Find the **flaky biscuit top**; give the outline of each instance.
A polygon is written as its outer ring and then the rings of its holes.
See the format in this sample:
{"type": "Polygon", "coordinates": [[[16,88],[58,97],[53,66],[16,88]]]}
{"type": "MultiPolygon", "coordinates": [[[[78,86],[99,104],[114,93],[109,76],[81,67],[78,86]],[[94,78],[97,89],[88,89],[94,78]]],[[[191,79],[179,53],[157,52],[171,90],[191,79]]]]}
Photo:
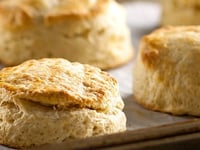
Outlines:
{"type": "Polygon", "coordinates": [[[109,109],[115,108],[122,109],[124,105],[119,93],[117,81],[113,78],[107,73],[97,68],[87,65],[83,65],[79,63],[70,63],[69,61],[62,59],[43,59],[39,60],[31,60],[24,63],[18,66],[14,67],[5,68],[0,71],[0,87],[2,91],[9,92],[12,94],[15,99],[21,99],[34,102],[40,103],[47,106],[54,106],[60,108],[66,109],[71,108],[87,108],[97,110],[109,111],[109,109]]]}

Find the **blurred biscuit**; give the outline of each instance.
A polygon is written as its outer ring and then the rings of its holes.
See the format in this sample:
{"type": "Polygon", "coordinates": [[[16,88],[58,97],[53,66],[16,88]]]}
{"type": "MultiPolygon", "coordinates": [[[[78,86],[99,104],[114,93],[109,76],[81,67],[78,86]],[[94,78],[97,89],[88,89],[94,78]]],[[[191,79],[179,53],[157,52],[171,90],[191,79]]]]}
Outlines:
{"type": "Polygon", "coordinates": [[[11,0],[8,0],[0,2],[0,32],[1,36],[0,43],[0,61],[7,66],[16,65],[26,60],[34,58],[64,58],[73,61],[89,64],[105,69],[116,67],[125,63],[132,58],[133,50],[131,43],[130,34],[125,22],[125,11],[121,5],[112,0],[49,0],[51,1],[43,0],[19,0],[15,1],[11,0]]]}
{"type": "Polygon", "coordinates": [[[200,15],[200,1],[198,0],[160,0],[162,4],[163,11],[161,19],[161,24],[164,25],[200,25],[200,19],[199,21],[200,15]]]}

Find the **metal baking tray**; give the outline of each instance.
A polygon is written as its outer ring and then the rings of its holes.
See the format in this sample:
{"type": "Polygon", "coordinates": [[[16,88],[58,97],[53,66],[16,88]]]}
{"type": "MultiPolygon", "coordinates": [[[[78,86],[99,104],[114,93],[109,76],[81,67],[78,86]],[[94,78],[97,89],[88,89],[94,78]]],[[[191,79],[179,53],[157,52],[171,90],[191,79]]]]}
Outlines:
{"type": "MultiPolygon", "coordinates": [[[[161,145],[167,143],[172,143],[175,141],[181,141],[193,139],[200,139],[200,121],[198,118],[187,116],[174,116],[169,114],[151,111],[144,108],[135,102],[134,99],[132,89],[132,78],[135,56],[132,61],[125,65],[121,67],[107,71],[111,74],[118,80],[121,95],[125,103],[124,111],[127,117],[127,131],[120,133],[115,134],[89,138],[76,140],[69,140],[65,142],[58,144],[44,145],[36,147],[29,148],[35,150],[51,150],[58,149],[62,150],[67,149],[133,149],[134,148],[139,149],[147,147],[154,145],[161,145]]],[[[135,48],[135,54],[136,56],[140,38],[144,35],[147,34],[153,30],[159,25],[159,21],[161,9],[158,3],[148,2],[132,2],[123,3],[128,12],[127,17],[127,23],[131,29],[132,37],[132,41],[135,48]]],[[[0,145],[0,150],[5,150],[12,149],[0,145]]]]}

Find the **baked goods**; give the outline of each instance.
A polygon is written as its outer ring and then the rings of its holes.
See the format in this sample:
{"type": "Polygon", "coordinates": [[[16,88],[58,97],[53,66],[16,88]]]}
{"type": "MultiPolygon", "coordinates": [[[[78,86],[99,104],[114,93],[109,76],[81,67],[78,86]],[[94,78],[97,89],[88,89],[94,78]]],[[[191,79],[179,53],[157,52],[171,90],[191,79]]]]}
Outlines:
{"type": "Polygon", "coordinates": [[[147,108],[154,110],[171,113],[177,115],[187,114],[191,115],[200,116],[200,101],[199,103],[200,95],[200,72],[199,74],[200,66],[200,26],[185,26],[180,27],[167,27],[159,29],[151,34],[144,37],[141,42],[139,54],[134,67],[133,92],[134,92],[135,100],[142,105],[147,108]]]}
{"type": "Polygon", "coordinates": [[[18,66],[5,68],[0,71],[0,143],[10,146],[19,148],[34,145],[39,145],[47,143],[58,143],[69,138],[81,138],[118,132],[126,130],[126,119],[125,115],[122,111],[124,104],[119,94],[117,81],[107,73],[102,71],[99,69],[88,65],[84,65],[77,63],[71,63],[63,59],[42,59],[40,60],[30,60],[25,62],[18,66]]]}
{"type": "Polygon", "coordinates": [[[200,25],[200,19],[199,21],[200,15],[200,1],[198,0],[161,0],[163,11],[161,19],[161,24],[164,25],[200,25]]]}
{"type": "Polygon", "coordinates": [[[105,69],[115,67],[124,64],[132,58],[133,49],[131,43],[129,31],[125,23],[125,11],[120,5],[113,0],[36,0],[19,0],[15,1],[11,0],[8,0],[0,2],[0,32],[1,36],[0,43],[0,61],[7,66],[16,65],[26,60],[34,58],[47,58],[51,57],[58,58],[62,57],[69,60],[93,65],[105,69]]]}

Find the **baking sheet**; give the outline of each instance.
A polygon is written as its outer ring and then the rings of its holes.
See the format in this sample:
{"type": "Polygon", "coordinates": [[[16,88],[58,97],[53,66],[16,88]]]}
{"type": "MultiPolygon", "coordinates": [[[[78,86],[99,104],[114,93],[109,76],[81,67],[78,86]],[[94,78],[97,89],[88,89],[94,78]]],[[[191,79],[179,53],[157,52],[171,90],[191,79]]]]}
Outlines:
{"type": "MultiPolygon", "coordinates": [[[[138,129],[144,129],[161,125],[168,125],[181,122],[188,120],[194,119],[193,117],[185,116],[177,117],[179,116],[173,116],[169,114],[162,113],[151,111],[146,109],[134,102],[132,90],[132,86],[134,86],[132,83],[132,75],[134,64],[135,57],[131,62],[119,68],[108,71],[111,74],[118,80],[121,95],[125,103],[125,107],[124,110],[126,114],[127,118],[127,127],[128,131],[132,131],[138,129]]],[[[141,2],[130,2],[124,3],[125,7],[127,10],[127,23],[131,29],[132,39],[133,44],[135,48],[135,53],[136,55],[140,38],[144,35],[147,34],[157,27],[158,27],[160,17],[161,9],[158,3],[148,2],[141,2]]],[[[7,148],[0,145],[0,150],[11,150],[11,148],[7,148]]],[[[38,147],[38,149],[45,149],[43,148],[38,147]]],[[[45,148],[49,149],[48,146],[45,148]]]]}

